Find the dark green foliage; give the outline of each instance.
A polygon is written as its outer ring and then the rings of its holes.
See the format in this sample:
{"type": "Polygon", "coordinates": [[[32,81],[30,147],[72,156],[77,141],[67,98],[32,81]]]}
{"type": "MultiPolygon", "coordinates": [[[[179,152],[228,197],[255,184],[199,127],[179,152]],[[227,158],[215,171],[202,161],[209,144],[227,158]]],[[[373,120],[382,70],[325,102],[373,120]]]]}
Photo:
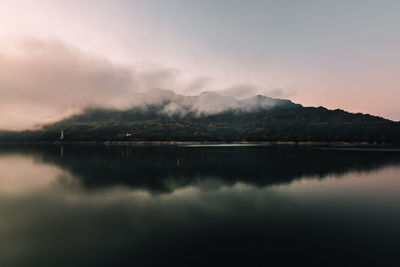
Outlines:
{"type": "Polygon", "coordinates": [[[342,142],[396,143],[400,141],[400,123],[370,115],[349,113],[342,110],[328,110],[322,107],[304,107],[292,103],[283,105],[270,109],[261,109],[249,112],[232,110],[212,115],[187,113],[170,115],[162,112],[163,106],[149,106],[145,108],[137,108],[122,111],[118,110],[90,109],[81,114],[50,125],[45,125],[41,130],[17,132],[6,132],[0,133],[0,141],[59,141],[60,131],[64,129],[65,141],[205,141],[224,141],[228,142],[241,141],[316,141],[327,142],[331,141],[342,142]]]}

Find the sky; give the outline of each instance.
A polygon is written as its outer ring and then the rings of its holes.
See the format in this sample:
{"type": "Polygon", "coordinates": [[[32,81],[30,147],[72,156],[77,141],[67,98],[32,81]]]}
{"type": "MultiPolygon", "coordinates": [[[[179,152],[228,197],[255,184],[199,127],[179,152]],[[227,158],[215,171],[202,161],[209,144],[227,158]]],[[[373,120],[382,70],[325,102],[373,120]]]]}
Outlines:
{"type": "Polygon", "coordinates": [[[87,106],[128,107],[132,101],[132,92],[145,91],[154,87],[172,90],[183,95],[197,95],[204,91],[213,91],[243,99],[257,94],[290,99],[305,106],[324,106],[331,109],[341,108],[348,111],[368,113],[400,121],[400,49],[400,1],[344,0],[331,1],[317,0],[246,1],[234,0],[130,0],[68,0],[0,0],[0,129],[21,129],[52,121],[78,112],[87,106]]]}

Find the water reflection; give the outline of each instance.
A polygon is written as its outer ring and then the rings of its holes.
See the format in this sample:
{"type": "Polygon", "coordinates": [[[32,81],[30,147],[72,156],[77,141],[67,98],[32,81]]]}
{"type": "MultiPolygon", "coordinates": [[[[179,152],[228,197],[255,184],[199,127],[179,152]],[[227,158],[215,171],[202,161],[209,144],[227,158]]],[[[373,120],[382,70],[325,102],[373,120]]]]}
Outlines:
{"type": "Polygon", "coordinates": [[[299,147],[129,147],[65,146],[62,154],[57,146],[2,146],[0,150],[0,266],[153,266],[166,265],[177,266],[208,265],[225,266],[312,265],[321,266],[356,265],[374,263],[395,265],[400,262],[398,254],[400,238],[399,224],[400,153],[396,151],[358,151],[322,149],[299,147]]]}
{"type": "Polygon", "coordinates": [[[288,183],[304,177],[317,177],[322,178],[329,175],[341,176],[348,172],[367,172],[388,166],[400,163],[400,150],[368,150],[364,151],[305,147],[287,147],[283,146],[267,147],[205,147],[153,146],[127,146],[123,147],[113,146],[108,147],[100,146],[69,146],[65,147],[49,146],[9,146],[0,148],[0,154],[15,153],[29,156],[39,162],[52,165],[69,172],[78,179],[86,188],[91,189],[120,185],[153,192],[172,192],[176,189],[193,185],[209,187],[242,183],[260,186],[288,183]]]}
{"type": "Polygon", "coordinates": [[[0,155],[0,168],[1,172],[0,177],[0,194],[20,194],[25,192],[38,190],[47,186],[56,180],[57,177],[61,175],[62,170],[59,168],[50,164],[37,164],[32,157],[27,157],[20,155],[0,155]]]}

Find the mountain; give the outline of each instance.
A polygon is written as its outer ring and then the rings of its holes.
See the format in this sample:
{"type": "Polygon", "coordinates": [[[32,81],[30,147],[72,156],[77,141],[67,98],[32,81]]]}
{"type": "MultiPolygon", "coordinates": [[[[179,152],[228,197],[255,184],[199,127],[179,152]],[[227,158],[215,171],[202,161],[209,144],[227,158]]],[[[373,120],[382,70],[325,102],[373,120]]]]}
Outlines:
{"type": "Polygon", "coordinates": [[[183,96],[167,90],[155,89],[138,95],[138,104],[126,110],[93,108],[85,110],[82,114],[76,115],[52,124],[45,125],[39,130],[15,132],[1,132],[0,141],[58,141],[62,129],[65,136],[65,141],[216,141],[224,141],[228,142],[243,141],[292,141],[351,142],[386,143],[400,143],[400,123],[375,116],[358,113],[354,114],[341,110],[331,110],[321,107],[304,107],[289,100],[272,98],[259,95],[248,99],[240,100],[230,97],[223,96],[213,92],[206,92],[196,96],[183,96]]]}

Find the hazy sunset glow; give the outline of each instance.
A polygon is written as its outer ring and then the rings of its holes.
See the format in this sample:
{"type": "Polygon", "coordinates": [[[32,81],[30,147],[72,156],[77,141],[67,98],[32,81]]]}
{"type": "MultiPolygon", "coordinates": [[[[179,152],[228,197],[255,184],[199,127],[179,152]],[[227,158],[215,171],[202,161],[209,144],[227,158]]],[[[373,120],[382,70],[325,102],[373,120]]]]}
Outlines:
{"type": "Polygon", "coordinates": [[[306,106],[322,106],[372,114],[398,121],[400,117],[398,101],[400,97],[400,16],[400,1],[309,1],[240,1],[236,0],[204,1],[153,0],[147,1],[96,1],[92,0],[52,1],[40,0],[34,1],[2,0],[0,7],[0,129],[24,129],[76,113],[88,106],[127,107],[135,101],[135,94],[155,87],[172,90],[183,95],[192,95],[207,91],[214,91],[240,98],[250,97],[259,94],[288,99],[306,106]]]}

